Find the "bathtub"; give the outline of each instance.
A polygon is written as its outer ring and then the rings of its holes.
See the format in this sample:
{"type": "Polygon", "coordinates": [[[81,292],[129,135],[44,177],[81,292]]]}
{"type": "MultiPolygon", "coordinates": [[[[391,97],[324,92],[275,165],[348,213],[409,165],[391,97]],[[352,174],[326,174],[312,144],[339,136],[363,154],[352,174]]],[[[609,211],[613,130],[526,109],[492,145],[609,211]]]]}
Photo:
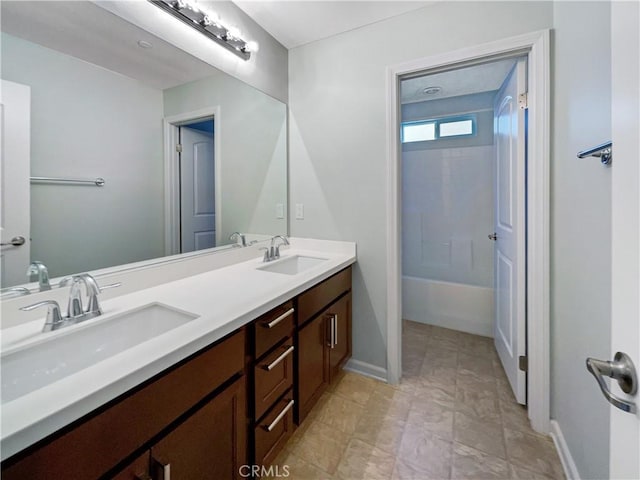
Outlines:
{"type": "Polygon", "coordinates": [[[402,318],[409,320],[484,336],[493,337],[494,309],[494,290],[491,288],[419,278],[407,276],[402,277],[402,318]]]}

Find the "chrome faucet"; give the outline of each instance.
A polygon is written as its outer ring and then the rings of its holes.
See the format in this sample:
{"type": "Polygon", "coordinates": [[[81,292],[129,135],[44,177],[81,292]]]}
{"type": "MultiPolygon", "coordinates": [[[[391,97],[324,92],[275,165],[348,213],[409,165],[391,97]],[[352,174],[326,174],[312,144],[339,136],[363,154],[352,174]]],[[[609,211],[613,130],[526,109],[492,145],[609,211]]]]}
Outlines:
{"type": "Polygon", "coordinates": [[[243,246],[241,247],[245,247],[247,246],[246,237],[245,235],[239,232],[234,232],[229,236],[229,240],[233,240],[237,242],[236,245],[243,246]]]}
{"type": "Polygon", "coordinates": [[[0,290],[0,299],[6,299],[14,297],[22,296],[30,294],[30,290],[24,287],[12,287],[4,290],[0,290]]]}
{"type": "Polygon", "coordinates": [[[120,286],[121,282],[99,287],[95,279],[88,273],[63,278],[59,284],[61,288],[71,284],[69,296],[67,316],[62,316],[57,302],[49,300],[20,308],[21,310],[28,311],[48,305],[47,319],[42,332],[47,332],[75,324],[98,316],[102,314],[98,299],[98,295],[102,290],[120,286]],[[86,289],[86,293],[88,297],[88,304],[85,310],[82,306],[82,301],[81,288],[83,284],[86,289]]]}
{"type": "Polygon", "coordinates": [[[27,270],[27,275],[32,282],[34,279],[33,277],[37,275],[37,279],[39,284],[39,291],[47,291],[51,289],[47,267],[43,263],[39,261],[32,261],[27,270]]]}
{"type": "Polygon", "coordinates": [[[269,248],[265,247],[260,248],[265,250],[263,261],[265,262],[269,262],[280,258],[280,253],[279,249],[280,245],[276,244],[277,239],[282,239],[282,244],[287,245],[291,245],[287,237],[282,235],[277,235],[271,238],[271,244],[269,248]]]}
{"type": "Polygon", "coordinates": [[[46,300],[41,302],[20,308],[19,310],[28,311],[45,306],[48,306],[46,321],[44,326],[41,332],[49,332],[65,326],[65,319],[61,316],[60,309],[58,302],[51,300],[46,300]]]}

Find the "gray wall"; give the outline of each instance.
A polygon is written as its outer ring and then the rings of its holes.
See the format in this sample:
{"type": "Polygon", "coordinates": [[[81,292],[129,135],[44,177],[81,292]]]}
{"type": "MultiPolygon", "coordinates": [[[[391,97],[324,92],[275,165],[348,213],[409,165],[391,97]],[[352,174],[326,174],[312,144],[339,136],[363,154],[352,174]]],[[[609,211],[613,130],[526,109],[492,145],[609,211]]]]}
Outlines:
{"type": "Polygon", "coordinates": [[[207,78],[169,89],[164,91],[164,115],[170,116],[216,106],[220,106],[220,118],[214,119],[215,129],[221,150],[220,155],[216,160],[220,165],[222,189],[221,194],[221,205],[216,206],[222,217],[221,235],[224,240],[234,231],[267,234],[287,233],[287,211],[286,105],[273,98],[224,73],[220,72],[207,78]],[[276,219],[276,206],[279,202],[285,209],[284,218],[276,219]]]}
{"type": "Polygon", "coordinates": [[[611,138],[610,5],[604,2],[554,2],[554,24],[552,124],[552,182],[551,267],[552,415],[559,423],[582,478],[600,479],[609,477],[609,406],[583,365],[587,356],[610,359],[611,263],[611,169],[601,165],[597,158],[577,160],[576,152],[611,138]]]}
{"type": "Polygon", "coordinates": [[[552,27],[553,4],[546,2],[440,2],[432,6],[290,50],[289,68],[291,204],[304,203],[305,220],[291,220],[292,235],[356,241],[358,245],[358,262],[354,271],[353,357],[382,368],[386,366],[386,147],[386,67],[410,60],[541,29],[552,27]]]}
{"type": "Polygon", "coordinates": [[[102,188],[79,186],[33,185],[31,189],[31,257],[46,263],[52,277],[147,259],[164,255],[163,211],[162,92],[129,78],[83,61],[6,34],[2,34],[2,78],[31,86],[31,175],[36,176],[75,177],[104,177],[107,185],[102,188]]]}
{"type": "Polygon", "coordinates": [[[386,100],[385,67],[406,61],[543,28],[555,28],[552,64],[552,208],[551,257],[552,415],[559,423],[582,478],[607,478],[608,469],[608,407],[584,367],[584,358],[589,355],[609,358],[610,276],[610,172],[595,160],[576,160],[576,151],[610,138],[610,74],[609,7],[606,3],[542,2],[442,2],[423,9],[291,50],[289,62],[291,129],[291,204],[305,203],[305,220],[292,220],[292,235],[358,241],[358,261],[354,274],[354,358],[383,368],[386,363],[386,210],[386,100]]]}

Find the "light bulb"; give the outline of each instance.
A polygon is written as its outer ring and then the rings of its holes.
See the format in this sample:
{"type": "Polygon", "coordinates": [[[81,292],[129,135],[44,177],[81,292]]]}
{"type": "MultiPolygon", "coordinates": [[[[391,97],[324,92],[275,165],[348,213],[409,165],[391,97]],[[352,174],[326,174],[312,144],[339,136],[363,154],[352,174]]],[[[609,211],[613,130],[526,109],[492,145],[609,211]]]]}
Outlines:
{"type": "Polygon", "coordinates": [[[198,0],[187,0],[187,7],[196,13],[200,11],[197,1],[198,0]]]}
{"type": "Polygon", "coordinates": [[[232,37],[237,39],[241,38],[242,33],[238,27],[233,26],[228,28],[228,35],[232,37]]]}
{"type": "Polygon", "coordinates": [[[258,42],[254,41],[248,41],[245,47],[245,51],[256,53],[259,49],[259,45],[258,42]]]}
{"type": "Polygon", "coordinates": [[[205,11],[203,10],[204,17],[203,21],[205,26],[214,25],[219,25],[220,23],[220,19],[218,15],[214,12],[210,11],[205,11]]]}

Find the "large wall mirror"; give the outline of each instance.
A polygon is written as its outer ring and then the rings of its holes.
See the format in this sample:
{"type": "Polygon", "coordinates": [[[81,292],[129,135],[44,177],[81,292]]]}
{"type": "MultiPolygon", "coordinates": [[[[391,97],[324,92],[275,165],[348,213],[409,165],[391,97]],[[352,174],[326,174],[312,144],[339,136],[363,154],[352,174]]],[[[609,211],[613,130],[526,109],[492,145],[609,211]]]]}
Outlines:
{"type": "Polygon", "coordinates": [[[32,260],[45,263],[52,278],[79,272],[90,271],[197,250],[218,249],[236,242],[228,237],[234,232],[267,235],[287,233],[287,125],[285,104],[199,60],[90,2],[2,2],[1,73],[4,89],[3,101],[20,102],[19,95],[9,96],[12,88],[28,87],[27,105],[4,107],[4,133],[11,131],[16,109],[30,113],[27,135],[30,151],[21,155],[3,148],[3,182],[10,182],[15,172],[11,162],[30,163],[27,202],[3,195],[4,219],[28,217],[28,233],[11,232],[5,220],[2,226],[2,243],[20,234],[27,238],[24,247],[2,246],[2,288],[27,283],[27,267],[32,260]],[[17,261],[14,254],[22,249],[29,252],[17,261]],[[91,181],[97,178],[105,179],[102,187],[91,181]]]}

